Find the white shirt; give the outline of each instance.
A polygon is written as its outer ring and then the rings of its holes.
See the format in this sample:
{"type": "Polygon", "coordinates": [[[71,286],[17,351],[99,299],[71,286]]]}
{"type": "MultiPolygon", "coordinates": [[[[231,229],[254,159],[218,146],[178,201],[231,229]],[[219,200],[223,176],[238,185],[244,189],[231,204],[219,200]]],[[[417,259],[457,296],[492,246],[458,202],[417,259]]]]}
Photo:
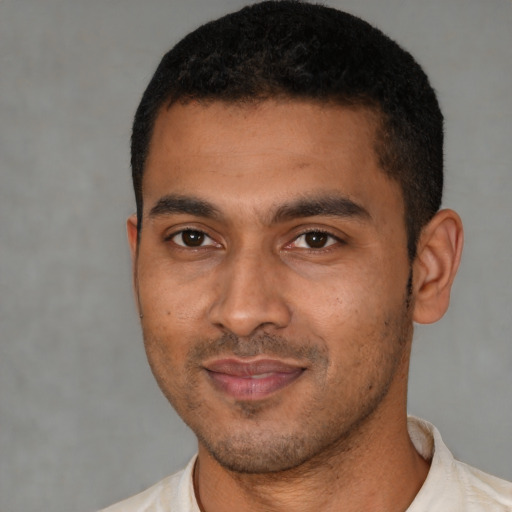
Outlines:
{"type": "MultiPolygon", "coordinates": [[[[512,512],[512,483],[489,475],[456,460],[443,442],[437,429],[428,422],[409,416],[408,425],[409,434],[418,453],[427,460],[431,460],[430,470],[422,487],[406,512],[512,512]]],[[[144,492],[101,511],[102,512],[200,512],[194,493],[192,474],[195,461],[195,456],[184,470],[166,478],[144,492]]]]}

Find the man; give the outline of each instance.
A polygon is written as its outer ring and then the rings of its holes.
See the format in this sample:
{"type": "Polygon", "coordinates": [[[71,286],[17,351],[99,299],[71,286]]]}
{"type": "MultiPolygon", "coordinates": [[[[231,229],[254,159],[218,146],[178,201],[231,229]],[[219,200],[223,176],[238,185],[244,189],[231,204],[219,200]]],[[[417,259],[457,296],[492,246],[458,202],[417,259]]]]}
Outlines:
{"type": "Polygon", "coordinates": [[[414,322],[435,323],[446,311],[463,244],[462,223],[453,210],[440,210],[442,190],[442,115],[427,77],[408,53],[364,21],[330,8],[286,1],[256,4],[195,30],[164,57],[143,97],[135,117],[132,139],[132,167],[138,214],[128,220],[128,235],[133,256],[134,280],[148,361],[163,393],[198,437],[198,454],[185,469],[139,495],[111,507],[108,511],[455,511],[512,510],[512,485],[455,461],[432,425],[406,415],[407,378],[414,322]]]}

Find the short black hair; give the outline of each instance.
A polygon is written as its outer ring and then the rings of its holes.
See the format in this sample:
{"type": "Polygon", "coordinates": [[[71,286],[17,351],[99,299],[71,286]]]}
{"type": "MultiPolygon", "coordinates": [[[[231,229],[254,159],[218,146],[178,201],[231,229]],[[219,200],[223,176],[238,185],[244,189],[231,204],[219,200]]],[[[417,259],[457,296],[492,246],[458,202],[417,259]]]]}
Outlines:
{"type": "Polygon", "coordinates": [[[410,54],[376,28],[354,16],[330,7],[300,1],[282,0],[256,3],[201,26],[183,39],[164,56],[144,93],[134,119],[131,146],[132,175],[136,199],[139,230],[142,222],[142,178],[156,119],[161,108],[177,102],[200,101],[249,102],[280,97],[366,107],[378,113],[380,122],[375,143],[376,153],[383,171],[400,184],[403,193],[409,258],[414,259],[418,237],[423,227],[439,209],[442,197],[443,179],[443,119],[436,96],[424,71],[410,54]]]}

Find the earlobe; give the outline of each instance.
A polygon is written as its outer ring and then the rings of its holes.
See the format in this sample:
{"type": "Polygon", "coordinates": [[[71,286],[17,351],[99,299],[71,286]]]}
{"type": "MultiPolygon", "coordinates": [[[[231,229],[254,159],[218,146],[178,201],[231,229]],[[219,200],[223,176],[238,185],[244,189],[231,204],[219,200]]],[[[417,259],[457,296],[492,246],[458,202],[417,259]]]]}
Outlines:
{"type": "Polygon", "coordinates": [[[449,304],[451,287],[459,265],[463,246],[463,229],[461,220],[457,213],[452,210],[446,209],[437,213],[422,231],[418,245],[418,250],[414,265],[414,288],[415,298],[413,320],[419,323],[433,323],[440,319],[446,311],[449,304]]]}

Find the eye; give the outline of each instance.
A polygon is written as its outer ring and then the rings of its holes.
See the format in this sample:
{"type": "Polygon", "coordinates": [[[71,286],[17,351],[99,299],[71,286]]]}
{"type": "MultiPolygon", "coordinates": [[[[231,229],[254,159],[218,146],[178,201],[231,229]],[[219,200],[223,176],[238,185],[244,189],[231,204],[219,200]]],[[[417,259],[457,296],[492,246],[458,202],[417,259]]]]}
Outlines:
{"type": "Polygon", "coordinates": [[[193,248],[208,246],[217,245],[207,234],[198,230],[186,229],[172,235],[169,239],[177,245],[179,246],[193,248]]]}
{"type": "Polygon", "coordinates": [[[293,247],[308,249],[320,249],[328,247],[340,241],[335,237],[325,232],[319,231],[312,231],[303,234],[297,237],[293,242],[293,247]]]}

